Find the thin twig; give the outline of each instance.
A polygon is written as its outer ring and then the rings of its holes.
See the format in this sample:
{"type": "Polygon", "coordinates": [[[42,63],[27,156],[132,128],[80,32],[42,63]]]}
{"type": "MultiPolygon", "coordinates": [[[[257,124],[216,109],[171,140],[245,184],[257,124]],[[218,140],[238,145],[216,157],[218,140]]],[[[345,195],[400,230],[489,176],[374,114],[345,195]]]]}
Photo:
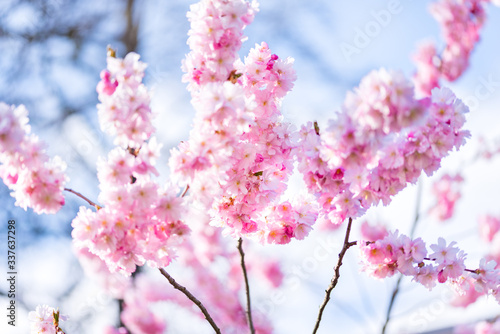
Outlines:
{"type": "Polygon", "coordinates": [[[190,187],[188,183],[180,196],[181,198],[185,196],[187,193],[190,187]]]}
{"type": "Polygon", "coordinates": [[[162,268],[159,269],[162,275],[165,276],[172,286],[176,289],[180,291],[188,297],[192,302],[198,306],[204,315],[206,319],[210,324],[216,333],[221,334],[220,330],[202,303],[192,294],[183,286],[178,283],[162,268]]]}
{"type": "Polygon", "coordinates": [[[244,259],[245,254],[244,253],[242,247],[242,238],[240,237],[238,241],[238,245],[237,247],[241,256],[241,265],[244,277],[245,283],[246,293],[247,305],[247,309],[246,313],[247,319],[251,333],[251,334],[255,334],[255,331],[252,318],[251,307],[250,288],[248,280],[247,272],[244,259]]]}
{"type": "MultiPolygon", "coordinates": [[[[403,277],[401,273],[393,290],[392,294],[386,314],[386,318],[382,328],[381,334],[385,334],[386,329],[389,322],[391,318],[391,313],[397,296],[400,290],[400,287],[403,277]]],[[[419,180],[417,188],[417,197],[416,201],[415,214],[410,234],[410,237],[412,240],[418,223],[420,218],[420,206],[422,194],[422,182],[423,181],[419,180]]]]}
{"type": "Polygon", "coordinates": [[[80,193],[68,188],[64,188],[64,190],[74,194],[88,202],[90,205],[94,207],[98,210],[102,208],[102,207],[98,205],[80,193]]]}
{"type": "Polygon", "coordinates": [[[329,302],[331,293],[337,284],[340,276],[340,268],[342,264],[342,261],[348,249],[356,244],[356,242],[349,242],[349,237],[351,229],[352,223],[352,218],[349,218],[348,224],[344,241],[343,247],[339,255],[338,261],[334,269],[334,275],[326,291],[325,297],[320,307],[318,315],[313,332],[313,334],[317,333],[321,320],[323,312],[328,302],[329,302]]]}

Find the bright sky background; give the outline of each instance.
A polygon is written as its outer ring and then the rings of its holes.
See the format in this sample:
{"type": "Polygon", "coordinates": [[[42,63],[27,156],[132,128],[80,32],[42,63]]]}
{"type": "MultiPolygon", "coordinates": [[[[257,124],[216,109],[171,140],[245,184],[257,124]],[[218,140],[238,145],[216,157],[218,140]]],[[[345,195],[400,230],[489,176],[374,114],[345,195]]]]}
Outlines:
{"type": "MultiPolygon", "coordinates": [[[[245,32],[249,38],[240,54],[244,56],[255,43],[266,41],[273,52],[282,57],[293,56],[298,77],[294,90],[283,102],[283,111],[288,120],[298,125],[315,120],[321,125],[326,123],[332,112],[339,109],[346,92],[356,86],[361,78],[370,71],[382,67],[401,70],[410,77],[414,69],[410,58],[418,42],[427,39],[442,41],[437,24],[427,12],[428,1],[319,1],[315,2],[262,0],[260,12],[245,32]],[[375,19],[372,13],[388,9],[391,3],[399,4],[399,10],[359,54],[346,59],[339,48],[342,43],[352,43],[357,29],[362,30],[375,19]]],[[[476,91],[489,78],[499,83],[487,98],[480,99],[469,115],[466,127],[471,130],[472,138],[462,151],[452,153],[443,163],[443,167],[435,176],[448,172],[461,172],[466,180],[455,217],[444,225],[423,214],[415,236],[421,236],[429,246],[441,235],[448,241],[454,240],[469,254],[467,263],[473,268],[486,249],[477,236],[477,217],[483,213],[500,214],[498,198],[500,160],[467,164],[479,146],[479,135],[491,140],[499,138],[500,72],[498,40],[500,28],[500,7],[487,6],[488,17],[479,43],[471,58],[471,66],[458,82],[448,85],[465,101],[475,101],[476,91]]],[[[187,137],[194,112],[181,77],[180,65],[182,54],[189,52],[185,43],[188,27],[186,16],[170,16],[150,2],[142,8],[147,18],[143,23],[142,60],[149,64],[146,80],[154,92],[153,108],[158,114],[159,137],[165,144],[162,161],[164,179],[169,148],[187,137]],[[171,51],[172,55],[157,52],[158,39],[171,51]]],[[[276,304],[271,314],[277,333],[307,333],[312,330],[319,305],[323,299],[323,292],[331,279],[344,231],[345,227],[333,237],[321,231],[315,231],[304,241],[284,246],[268,246],[265,252],[283,257],[285,273],[295,266],[310,268],[299,290],[282,287],[286,299],[276,304]],[[312,260],[317,248],[329,240],[338,245],[325,261],[312,260]]],[[[334,291],[319,332],[324,333],[379,333],[395,279],[376,281],[359,272],[356,248],[349,250],[341,270],[340,283],[334,291]]],[[[500,314],[500,307],[493,301],[483,301],[466,310],[454,309],[445,305],[448,297],[446,286],[430,292],[406,278],[393,311],[394,320],[387,333],[415,333],[500,314]]],[[[43,303],[54,305],[52,296],[66,283],[66,276],[79,270],[66,264],[71,262],[70,243],[56,236],[42,241],[34,240],[18,255],[20,292],[28,306],[43,303]]],[[[93,128],[97,123],[95,114],[93,122],[81,116],[70,117],[64,127],[64,133],[52,133],[36,128],[42,138],[51,142],[51,151],[62,155],[77,150],[90,166],[95,166],[96,157],[107,153],[102,147],[105,140],[99,129],[93,128]]],[[[414,215],[416,187],[412,185],[396,197],[389,207],[371,209],[365,218],[373,222],[378,220],[407,234],[414,215]]],[[[95,199],[98,193],[95,176],[83,176],[69,165],[71,187],[95,199]]],[[[171,333],[211,333],[210,328],[204,322],[188,320],[191,328],[183,326],[187,323],[171,324],[171,333]]],[[[102,292],[88,284],[81,288],[82,300],[72,300],[73,305],[95,304],[102,292]]],[[[13,200],[5,205],[19,224],[36,223],[35,218],[14,206],[13,200]]],[[[422,213],[433,204],[430,194],[432,179],[422,177],[423,189],[422,213]]],[[[259,291],[259,282],[255,281],[252,290],[254,305],[268,305],[269,296],[259,291]]],[[[92,329],[114,313],[103,303],[105,311],[97,323],[78,333],[96,333],[98,329],[92,329]]],[[[17,331],[7,328],[2,319],[0,333],[26,333],[26,327],[19,327],[17,331]]],[[[180,2],[186,12],[190,2],[180,2]]],[[[19,307],[18,320],[26,316],[19,307]]],[[[353,240],[360,236],[355,226],[353,240]]],[[[1,279],[0,288],[5,289],[5,280],[1,279]]],[[[170,309],[169,317],[179,313],[170,309]]],[[[69,223],[73,217],[65,217],[69,223]]]]}

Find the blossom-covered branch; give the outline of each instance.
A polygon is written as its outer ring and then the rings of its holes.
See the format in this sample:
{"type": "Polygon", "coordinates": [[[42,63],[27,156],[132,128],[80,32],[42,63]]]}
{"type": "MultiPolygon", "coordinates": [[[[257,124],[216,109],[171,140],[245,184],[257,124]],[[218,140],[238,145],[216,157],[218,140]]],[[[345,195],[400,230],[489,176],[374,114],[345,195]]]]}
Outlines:
{"type": "Polygon", "coordinates": [[[184,62],[185,80],[192,95],[192,103],[197,112],[189,140],[181,143],[178,148],[172,150],[169,163],[178,184],[189,184],[192,190],[188,197],[190,201],[204,206],[210,215],[212,225],[223,228],[228,235],[252,237],[262,242],[285,244],[293,238],[302,239],[310,232],[317,216],[314,200],[303,196],[297,198],[295,203],[287,201],[280,202],[280,197],[287,188],[286,183],[293,170],[293,164],[295,143],[294,128],[283,120],[280,109],[282,99],[291,89],[296,76],[291,58],[283,59],[272,53],[266,42],[255,46],[243,61],[238,59],[237,51],[240,47],[245,26],[250,23],[257,8],[255,2],[236,1],[204,0],[192,7],[188,15],[191,25],[189,44],[191,51],[184,62]]]}
{"type": "Polygon", "coordinates": [[[375,242],[358,242],[363,265],[362,270],[366,272],[371,276],[377,278],[384,278],[392,276],[397,272],[407,276],[412,276],[413,280],[425,286],[430,290],[438,283],[449,282],[460,294],[465,294],[470,287],[474,287],[477,291],[492,295],[500,302],[500,270],[495,268],[497,262],[481,259],[478,269],[466,269],[465,264],[466,253],[454,246],[456,242],[447,243],[441,236],[436,244],[429,245],[433,252],[429,254],[422,238],[412,239],[396,231],[375,242]]]}
{"type": "Polygon", "coordinates": [[[309,189],[319,199],[320,209],[320,220],[332,223],[334,228],[345,221],[346,217],[360,217],[367,209],[381,201],[385,205],[390,203],[393,196],[406,187],[410,183],[415,183],[423,170],[428,176],[439,168],[441,161],[450,151],[463,145],[470,132],[462,129],[468,109],[448,88],[434,89],[430,98],[415,99],[413,85],[400,72],[390,72],[383,69],[371,73],[361,80],[359,87],[348,93],[342,109],[330,123],[328,127],[319,131],[311,122],[301,128],[299,145],[303,154],[298,155],[299,168],[309,189]]]}
{"type": "Polygon", "coordinates": [[[430,95],[433,88],[440,87],[439,83],[440,79],[445,79],[449,81],[454,81],[458,79],[469,66],[469,60],[473,50],[480,39],[480,32],[486,19],[486,14],[485,7],[488,1],[500,7],[500,2],[496,0],[438,0],[430,5],[430,11],[432,15],[440,25],[443,36],[445,40],[445,46],[441,52],[438,51],[436,45],[431,42],[424,42],[419,45],[417,51],[413,57],[417,67],[414,79],[418,93],[425,96],[430,95]]]}
{"type": "Polygon", "coordinates": [[[32,208],[38,214],[58,212],[65,202],[63,191],[65,184],[68,180],[65,174],[66,164],[57,156],[51,159],[47,154],[43,144],[36,135],[31,134],[31,128],[28,122],[28,111],[23,105],[17,106],[10,106],[0,101],[0,177],[12,191],[11,195],[16,199],[16,205],[25,209],[32,208]]]}
{"type": "Polygon", "coordinates": [[[135,271],[136,267],[143,265],[147,262],[154,267],[165,267],[171,262],[173,255],[172,247],[180,243],[184,235],[189,234],[189,228],[182,222],[183,208],[182,199],[176,196],[177,188],[168,184],[161,187],[152,177],[159,174],[155,166],[161,147],[153,136],[152,115],[149,105],[150,100],[149,93],[142,82],[146,65],[140,61],[138,54],[130,53],[124,59],[108,56],[108,68],[101,73],[101,80],[97,87],[101,104],[98,105],[99,117],[103,130],[116,136],[114,141],[118,146],[109,153],[107,159],[99,158],[97,166],[97,174],[100,184],[99,201],[103,207],[96,212],[82,206],[72,223],[73,229],[72,235],[77,248],[86,248],[104,260],[112,272],[119,271],[129,274],[135,271]]]}

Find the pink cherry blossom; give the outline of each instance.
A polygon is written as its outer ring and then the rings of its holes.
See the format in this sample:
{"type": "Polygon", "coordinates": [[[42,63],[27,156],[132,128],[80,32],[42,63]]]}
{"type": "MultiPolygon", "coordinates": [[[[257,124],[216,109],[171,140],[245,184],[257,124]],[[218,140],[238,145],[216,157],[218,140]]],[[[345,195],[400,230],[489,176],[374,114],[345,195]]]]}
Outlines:
{"type": "MultiPolygon", "coordinates": [[[[413,276],[413,280],[422,284],[430,290],[438,283],[443,283],[447,282],[464,296],[473,285],[477,291],[497,297],[500,286],[500,273],[494,261],[487,262],[482,259],[477,270],[466,269],[464,261],[466,256],[464,252],[455,247],[455,241],[448,244],[443,238],[439,238],[437,243],[429,246],[435,252],[428,254],[425,244],[420,238],[412,240],[396,231],[376,241],[358,241],[362,263],[362,270],[371,276],[380,279],[392,276],[397,272],[409,276],[413,276]],[[423,262],[428,260],[430,263],[423,262]]],[[[470,298],[478,298],[474,295],[469,294],[470,298]]]]}
{"type": "Polygon", "coordinates": [[[440,0],[431,4],[430,9],[431,14],[438,22],[441,26],[442,34],[445,40],[446,45],[442,51],[438,52],[435,45],[429,42],[424,43],[419,46],[414,58],[417,67],[417,71],[414,78],[417,90],[419,94],[426,96],[430,95],[433,88],[439,87],[439,79],[443,78],[449,81],[453,81],[459,78],[469,65],[469,58],[476,44],[480,38],[479,33],[485,21],[484,0],[440,0]]]}
{"type": "Polygon", "coordinates": [[[151,123],[151,112],[149,108],[149,96],[142,82],[146,65],[138,60],[138,54],[130,53],[123,59],[108,56],[108,69],[112,77],[103,74],[103,81],[98,86],[101,101],[100,110],[100,119],[102,124],[114,124],[108,131],[116,135],[118,147],[111,150],[106,158],[98,158],[97,173],[100,184],[99,205],[96,212],[82,207],[72,223],[74,243],[79,252],[89,252],[99,257],[107,266],[111,273],[119,272],[129,276],[137,267],[147,263],[154,267],[166,267],[175,256],[174,249],[191,230],[181,221],[185,211],[183,200],[177,198],[178,188],[169,184],[161,186],[152,178],[159,174],[155,166],[161,146],[152,135],[154,130],[151,123]],[[131,118],[147,126],[140,128],[136,127],[131,137],[125,133],[129,130],[120,127],[131,118]],[[115,91],[110,94],[102,88],[109,83],[105,80],[117,82],[115,91]],[[108,117],[125,117],[127,121],[115,119],[119,123],[114,123],[108,117]],[[121,113],[108,106],[122,106],[121,113]]]}
{"type": "Polygon", "coordinates": [[[219,82],[227,80],[233,68],[233,64],[236,59],[238,51],[244,38],[243,29],[253,21],[254,14],[259,9],[256,2],[251,3],[241,0],[230,1],[214,0],[204,0],[191,6],[187,16],[191,24],[188,41],[191,51],[183,62],[183,69],[185,74],[182,81],[189,82],[189,90],[196,90],[210,82],[219,82]]]}
{"type": "Polygon", "coordinates": [[[68,317],[59,313],[59,311],[47,305],[38,305],[35,311],[30,311],[28,317],[31,322],[31,333],[33,334],[44,333],[51,334],[64,333],[59,327],[60,324],[68,319],[68,317]],[[54,318],[54,313],[58,314],[58,321],[56,322],[54,318]]]}
{"type": "MultiPolygon", "coordinates": [[[[191,81],[192,102],[197,110],[197,116],[189,141],[181,143],[178,148],[174,149],[169,163],[179,184],[192,184],[203,192],[188,192],[187,199],[210,210],[211,225],[225,228],[225,233],[235,236],[246,235],[251,236],[262,242],[283,244],[290,242],[292,238],[303,239],[311,230],[317,216],[314,212],[314,202],[302,198],[292,204],[277,201],[286,189],[286,183],[293,170],[293,157],[296,141],[293,126],[283,121],[279,108],[282,98],[292,87],[296,76],[292,66],[293,59],[282,59],[272,53],[265,42],[251,50],[244,62],[237,60],[223,75],[211,77],[210,82],[196,81],[196,91],[191,81]],[[238,76],[234,78],[228,77],[231,67],[238,76]]],[[[214,31],[199,30],[195,39],[205,37],[210,40],[214,31]]],[[[191,44],[192,51],[191,56],[197,55],[206,46],[191,44]]],[[[198,28],[193,12],[192,32],[198,28]]],[[[220,9],[230,11],[230,7],[223,5],[220,9]]],[[[234,43],[233,54],[240,44],[234,43]]],[[[187,64],[191,61],[188,55],[187,64]]],[[[204,4],[195,9],[203,8],[204,4]]]]}
{"type": "Polygon", "coordinates": [[[389,204],[392,197],[410,183],[415,183],[422,171],[430,175],[438,168],[441,160],[454,148],[460,148],[469,132],[461,129],[467,108],[450,90],[445,88],[433,90],[431,98],[414,99],[412,85],[399,73],[381,70],[374,71],[364,78],[353,92],[348,93],[342,109],[324,130],[319,130],[317,125],[308,124],[301,129],[299,146],[304,153],[299,155],[299,168],[309,189],[319,200],[326,219],[337,225],[341,223],[348,217],[359,217],[370,207],[382,201],[384,205],[389,204]]]}
{"type": "Polygon", "coordinates": [[[431,258],[442,266],[443,266],[447,263],[453,262],[459,250],[458,248],[453,246],[457,243],[452,241],[449,245],[446,245],[446,241],[442,237],[438,238],[438,243],[430,246],[434,253],[430,254],[431,258]]]}
{"type": "Polygon", "coordinates": [[[58,157],[50,158],[47,154],[43,144],[36,135],[30,133],[31,129],[28,123],[28,112],[24,106],[9,106],[4,103],[0,103],[0,177],[12,191],[11,195],[16,199],[16,205],[25,209],[29,207],[33,209],[35,213],[56,213],[64,205],[65,200],[62,194],[64,187],[68,180],[65,174],[66,164],[58,157]]]}
{"type": "Polygon", "coordinates": [[[484,292],[486,293],[491,290],[495,291],[499,289],[500,281],[500,270],[496,268],[498,264],[494,261],[486,261],[486,259],[481,259],[479,267],[475,272],[471,273],[471,276],[475,279],[474,284],[475,287],[478,292],[484,292]]]}
{"type": "Polygon", "coordinates": [[[146,65],[139,60],[140,55],[130,52],[124,59],[108,56],[107,60],[108,64],[108,69],[101,72],[101,80],[97,87],[100,103],[98,106],[99,119],[102,130],[111,135],[116,136],[115,143],[125,148],[129,147],[138,148],[150,137],[154,130],[152,123],[152,114],[149,106],[150,100],[149,93],[142,82],[146,65]]]}
{"type": "Polygon", "coordinates": [[[453,285],[455,289],[456,293],[453,300],[451,301],[451,305],[458,307],[466,307],[477,301],[479,297],[483,296],[485,293],[479,292],[475,289],[474,280],[470,275],[464,275],[458,279],[453,281],[453,285]]]}

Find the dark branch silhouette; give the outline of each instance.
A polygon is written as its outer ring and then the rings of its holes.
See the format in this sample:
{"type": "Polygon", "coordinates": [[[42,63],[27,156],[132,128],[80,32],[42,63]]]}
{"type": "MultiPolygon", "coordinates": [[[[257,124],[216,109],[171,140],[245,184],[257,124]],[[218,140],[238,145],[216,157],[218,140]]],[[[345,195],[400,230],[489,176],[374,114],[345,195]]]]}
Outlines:
{"type": "Polygon", "coordinates": [[[250,287],[249,284],[248,279],[247,272],[244,259],[245,254],[244,254],[242,246],[242,238],[240,237],[238,241],[238,245],[237,247],[241,257],[241,265],[244,277],[247,305],[246,315],[249,326],[251,333],[252,334],[256,333],[255,332],[252,316],[251,309],[250,287]]]}
{"type": "Polygon", "coordinates": [[[356,242],[349,242],[349,238],[352,225],[352,218],[349,218],[348,224],[344,240],[343,248],[339,254],[337,263],[334,269],[334,275],[328,287],[325,292],[326,292],[325,297],[320,307],[313,332],[313,334],[317,333],[322,317],[324,310],[330,299],[331,292],[336,286],[340,277],[340,268],[342,264],[342,261],[348,249],[356,244],[356,242]]]}
{"type": "Polygon", "coordinates": [[[194,304],[198,306],[204,315],[206,319],[210,324],[216,333],[221,334],[220,330],[202,303],[190,292],[183,286],[178,283],[162,268],[159,269],[162,275],[166,277],[170,284],[176,289],[180,291],[190,299],[194,304]]]}

